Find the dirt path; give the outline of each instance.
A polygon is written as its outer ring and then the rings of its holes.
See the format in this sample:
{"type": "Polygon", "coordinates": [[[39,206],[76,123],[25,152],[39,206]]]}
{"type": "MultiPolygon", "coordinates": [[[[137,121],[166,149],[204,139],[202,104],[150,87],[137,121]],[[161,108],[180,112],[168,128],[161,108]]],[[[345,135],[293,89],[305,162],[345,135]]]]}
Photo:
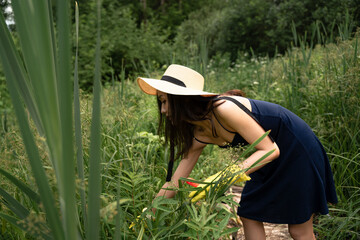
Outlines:
{"type": "MultiPolygon", "coordinates": [[[[288,232],[287,225],[285,224],[276,224],[264,223],[265,230],[266,234],[266,239],[269,240],[287,240],[292,239],[289,234],[288,232]]],[[[245,239],[243,231],[243,229],[241,225],[240,219],[231,219],[228,226],[231,227],[240,226],[240,228],[238,232],[233,234],[233,240],[243,240],[245,239]]],[[[242,188],[237,186],[232,186],[229,192],[229,194],[233,194],[234,196],[234,201],[239,202],[241,196],[242,188]]]]}

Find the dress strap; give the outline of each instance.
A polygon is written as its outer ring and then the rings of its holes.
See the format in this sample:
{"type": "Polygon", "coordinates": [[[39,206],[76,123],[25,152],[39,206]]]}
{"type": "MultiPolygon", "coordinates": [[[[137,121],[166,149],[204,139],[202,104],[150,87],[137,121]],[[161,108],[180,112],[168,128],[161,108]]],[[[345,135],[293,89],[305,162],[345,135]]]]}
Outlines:
{"type": "Polygon", "coordinates": [[[219,120],[214,112],[215,111],[212,111],[214,116],[215,116],[215,118],[222,128],[227,131],[231,133],[237,133],[232,131],[231,131],[224,127],[219,120]]]}
{"type": "Polygon", "coordinates": [[[205,142],[200,140],[195,137],[193,137],[195,140],[203,144],[210,144],[212,143],[205,142]]]}
{"type": "MultiPolygon", "coordinates": [[[[226,96],[222,96],[215,99],[216,100],[222,100],[220,99],[228,100],[234,103],[246,113],[252,118],[262,127],[262,126],[258,120],[249,109],[245,107],[242,103],[238,101],[233,98],[226,96]]],[[[272,142],[275,142],[273,138],[272,138],[270,134],[268,135],[272,142]]],[[[214,113],[215,117],[217,116],[214,113]]],[[[226,130],[225,127],[224,129],[226,130]]]]}

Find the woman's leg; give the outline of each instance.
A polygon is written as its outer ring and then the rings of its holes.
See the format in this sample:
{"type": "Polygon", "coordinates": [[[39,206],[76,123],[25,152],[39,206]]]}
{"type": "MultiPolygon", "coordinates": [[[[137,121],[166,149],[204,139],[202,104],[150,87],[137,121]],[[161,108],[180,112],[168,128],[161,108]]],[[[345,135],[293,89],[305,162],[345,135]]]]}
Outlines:
{"type": "Polygon", "coordinates": [[[245,237],[246,240],[265,240],[265,232],[264,227],[262,222],[257,221],[242,217],[240,217],[241,221],[242,221],[245,237]]]}
{"type": "Polygon", "coordinates": [[[304,223],[300,224],[289,224],[288,226],[289,232],[292,238],[296,240],[314,240],[316,239],[313,231],[313,215],[312,215],[309,220],[304,223]]]}

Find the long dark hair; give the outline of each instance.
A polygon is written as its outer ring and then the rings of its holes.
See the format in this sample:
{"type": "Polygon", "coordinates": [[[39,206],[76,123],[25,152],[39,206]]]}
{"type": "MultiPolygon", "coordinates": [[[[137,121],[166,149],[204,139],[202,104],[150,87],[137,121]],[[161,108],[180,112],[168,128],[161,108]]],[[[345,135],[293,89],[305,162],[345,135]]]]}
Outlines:
{"type": "MultiPolygon", "coordinates": [[[[209,120],[211,123],[213,136],[217,136],[214,125],[211,118],[209,118],[209,113],[220,104],[214,104],[218,96],[205,97],[201,96],[193,96],[185,95],[187,96],[167,94],[168,100],[168,108],[170,118],[166,118],[161,112],[161,103],[158,99],[159,115],[158,135],[165,135],[165,142],[170,145],[170,156],[167,176],[166,181],[170,181],[171,180],[173,164],[176,158],[185,157],[192,145],[194,134],[194,125],[188,122],[191,121],[198,121],[209,120]],[[175,147],[177,151],[177,153],[175,157],[175,147]]],[[[221,95],[231,95],[244,96],[244,93],[240,90],[229,90],[221,95]]]]}

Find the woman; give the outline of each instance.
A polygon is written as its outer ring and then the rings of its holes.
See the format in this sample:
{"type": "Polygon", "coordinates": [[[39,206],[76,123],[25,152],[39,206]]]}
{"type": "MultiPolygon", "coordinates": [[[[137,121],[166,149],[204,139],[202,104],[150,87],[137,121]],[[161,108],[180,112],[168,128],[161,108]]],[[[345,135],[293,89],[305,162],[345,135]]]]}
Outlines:
{"type": "MultiPolygon", "coordinates": [[[[315,213],[328,214],[327,202],[336,203],[337,199],[332,175],[327,156],[321,144],[308,125],[292,112],[276,104],[240,97],[237,90],[220,95],[203,91],[204,79],[198,72],[186,67],[174,64],[169,66],[160,80],[144,78],[137,78],[138,85],[145,93],[157,96],[160,113],[159,132],[165,134],[166,141],[170,143],[171,152],[167,180],[163,187],[176,186],[180,177],[188,178],[204,147],[208,144],[215,144],[221,147],[234,147],[238,145],[251,144],[267,131],[271,130],[270,134],[257,145],[255,152],[241,163],[241,169],[247,169],[266,153],[274,149],[274,152],[253,168],[246,171],[252,179],[246,183],[238,209],[238,214],[243,224],[246,239],[265,239],[264,222],[288,224],[290,235],[295,239],[315,239],[313,231],[313,217],[315,213]],[[181,161],[172,177],[172,167],[174,159],[174,146],[178,148],[181,161]]],[[[161,189],[157,196],[173,197],[175,192],[161,189]]]]}

